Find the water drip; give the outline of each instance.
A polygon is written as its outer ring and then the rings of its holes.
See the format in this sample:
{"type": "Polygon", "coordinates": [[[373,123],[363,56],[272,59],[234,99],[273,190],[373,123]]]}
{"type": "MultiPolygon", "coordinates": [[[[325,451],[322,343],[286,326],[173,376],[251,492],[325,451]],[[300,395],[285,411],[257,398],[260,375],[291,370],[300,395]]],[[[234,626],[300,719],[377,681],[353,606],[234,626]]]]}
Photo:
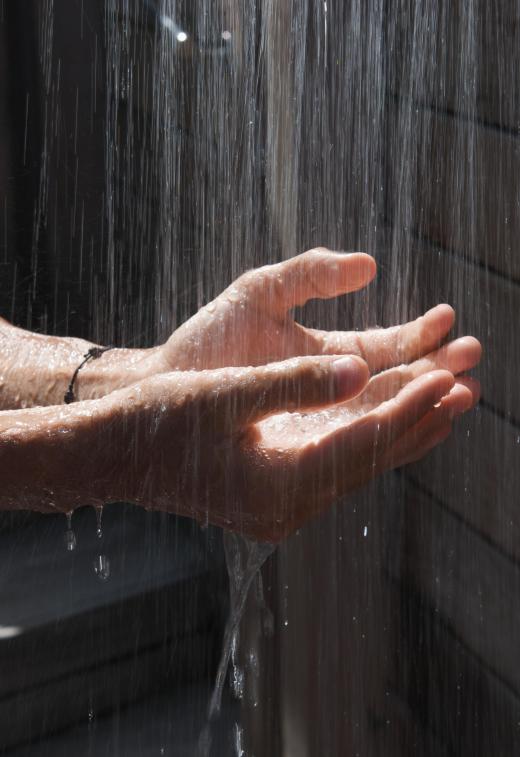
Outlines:
{"type": "Polygon", "coordinates": [[[110,576],[110,562],[107,556],[103,554],[99,554],[95,559],[93,564],[95,573],[100,580],[104,582],[108,580],[110,576]]]}
{"type": "MultiPolygon", "coordinates": [[[[236,697],[242,698],[244,691],[244,674],[238,663],[237,654],[239,639],[238,632],[250,588],[265,561],[273,552],[275,547],[271,544],[253,542],[242,536],[231,532],[224,532],[224,544],[230,591],[230,610],[225,630],[220,661],[208,710],[207,721],[199,740],[199,757],[209,757],[211,746],[211,726],[220,713],[223,689],[230,662],[232,667],[232,690],[236,697]]],[[[241,744],[241,729],[236,723],[236,734],[240,733],[240,738],[237,742],[237,754],[244,754],[241,744]]],[[[258,597],[258,584],[256,596],[258,597]]]]}
{"type": "Polygon", "coordinates": [[[96,531],[98,539],[102,539],[103,535],[102,526],[103,506],[98,506],[95,508],[96,514],[96,531]]]}
{"type": "Polygon", "coordinates": [[[71,525],[72,521],[72,511],[66,512],[67,524],[67,529],[64,535],[64,539],[66,546],[67,551],[72,551],[76,548],[77,542],[76,537],[71,525]]]}

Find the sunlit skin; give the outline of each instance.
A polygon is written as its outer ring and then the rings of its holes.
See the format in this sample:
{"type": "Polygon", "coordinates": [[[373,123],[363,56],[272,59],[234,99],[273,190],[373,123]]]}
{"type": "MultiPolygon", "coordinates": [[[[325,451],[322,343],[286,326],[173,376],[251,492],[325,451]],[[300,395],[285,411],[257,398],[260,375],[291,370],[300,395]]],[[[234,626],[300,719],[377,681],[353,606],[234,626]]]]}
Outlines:
{"type": "MultiPolygon", "coordinates": [[[[127,498],[138,490],[141,504],[191,515],[265,541],[279,541],[341,497],[386,470],[418,458],[448,435],[453,417],[470,408],[474,401],[472,388],[456,383],[452,373],[444,369],[421,373],[397,392],[395,378],[367,387],[368,398],[352,401],[352,412],[342,418],[335,429],[313,427],[311,434],[290,418],[285,427],[271,433],[262,431],[262,419],[284,406],[292,411],[330,406],[332,398],[341,399],[331,393],[330,368],[335,358],[295,358],[287,363],[252,369],[221,369],[199,374],[199,380],[183,379],[181,384],[172,373],[157,377],[152,402],[144,408],[139,426],[143,465],[133,469],[137,479],[127,479],[127,498]],[[159,395],[164,400],[175,395],[176,403],[167,405],[157,424],[159,395]],[[149,435],[146,430],[153,421],[157,423],[155,434],[149,435]],[[144,462],[150,459],[156,460],[153,468],[144,462]]],[[[359,357],[342,396],[357,394],[369,375],[359,357]]]]}
{"type": "MultiPolygon", "coordinates": [[[[66,511],[76,506],[123,499],[148,507],[164,509],[237,530],[260,540],[277,542],[337,500],[386,470],[417,460],[449,435],[453,418],[474,406],[479,396],[478,381],[460,375],[477,365],[481,350],[478,341],[467,336],[441,346],[454,322],[453,309],[442,304],[417,320],[399,327],[361,332],[323,332],[304,328],[290,317],[290,309],[316,297],[332,297],[364,288],[375,275],[375,261],[365,254],[342,255],[319,248],[279,264],[246,273],[174,333],[165,345],[146,351],[120,350],[104,355],[76,389],[96,399],[0,413],[0,480],[4,506],[66,511]]],[[[3,407],[17,394],[17,406],[48,404],[62,392],[70,364],[88,343],[27,334],[6,324],[2,372],[3,407]],[[30,361],[43,351],[59,357],[39,390],[30,361]],[[27,358],[22,371],[19,367],[20,354],[27,358]]]]}
{"type": "Polygon", "coordinates": [[[306,328],[294,320],[290,310],[314,298],[330,298],[364,289],[376,275],[376,263],[372,257],[363,253],[344,254],[317,248],[280,263],[249,271],[236,280],[223,292],[178,329],[161,349],[161,358],[166,369],[206,369],[237,365],[259,365],[296,356],[328,354],[354,354],[365,358],[371,373],[414,360],[436,348],[454,324],[454,312],[449,305],[438,306],[422,317],[405,325],[365,331],[322,331],[306,328]]]}

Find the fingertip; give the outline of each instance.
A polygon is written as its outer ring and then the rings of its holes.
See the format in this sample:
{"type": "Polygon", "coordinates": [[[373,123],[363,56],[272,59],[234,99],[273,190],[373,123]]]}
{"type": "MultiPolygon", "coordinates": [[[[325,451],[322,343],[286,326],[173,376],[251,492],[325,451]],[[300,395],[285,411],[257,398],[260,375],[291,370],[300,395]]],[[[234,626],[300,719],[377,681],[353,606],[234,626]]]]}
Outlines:
{"type": "Polygon", "coordinates": [[[361,252],[354,252],[352,253],[347,253],[349,268],[349,275],[352,287],[361,288],[369,284],[375,278],[377,271],[377,265],[375,259],[369,254],[361,252]]]}
{"type": "Polygon", "coordinates": [[[454,309],[450,304],[446,303],[440,303],[428,311],[427,311],[426,315],[434,315],[438,317],[442,316],[444,318],[448,321],[454,322],[456,317],[456,313],[454,309]]]}
{"type": "Polygon", "coordinates": [[[432,336],[436,336],[440,340],[453,328],[456,317],[455,309],[450,305],[442,302],[424,313],[423,319],[428,325],[429,328],[432,332],[432,336]]]}
{"type": "Polygon", "coordinates": [[[455,384],[451,391],[449,396],[453,399],[453,408],[455,414],[460,414],[465,412],[472,408],[474,403],[472,390],[462,383],[455,383],[455,384]]]}
{"type": "Polygon", "coordinates": [[[471,407],[475,406],[479,402],[481,395],[481,386],[480,382],[476,379],[472,377],[468,376],[458,376],[457,378],[456,385],[465,387],[471,394],[472,401],[471,403],[471,407]]]}
{"type": "Polygon", "coordinates": [[[337,359],[333,361],[332,366],[334,377],[335,395],[338,401],[356,397],[366,386],[370,377],[370,373],[367,364],[362,358],[352,355],[348,355],[337,359]]]}
{"type": "Polygon", "coordinates": [[[338,258],[345,267],[345,273],[349,279],[345,282],[348,286],[348,291],[354,291],[368,285],[373,279],[377,272],[377,265],[375,259],[369,254],[362,252],[352,252],[336,251],[330,250],[324,247],[314,248],[314,252],[335,256],[338,258]]]}
{"type": "Polygon", "coordinates": [[[458,339],[457,342],[463,345],[466,351],[470,353],[475,363],[477,363],[480,361],[482,354],[482,346],[479,340],[472,336],[465,336],[458,339]]]}
{"type": "Polygon", "coordinates": [[[425,379],[436,387],[436,393],[441,397],[449,393],[455,384],[455,378],[450,371],[443,369],[439,369],[425,374],[425,379]]]}

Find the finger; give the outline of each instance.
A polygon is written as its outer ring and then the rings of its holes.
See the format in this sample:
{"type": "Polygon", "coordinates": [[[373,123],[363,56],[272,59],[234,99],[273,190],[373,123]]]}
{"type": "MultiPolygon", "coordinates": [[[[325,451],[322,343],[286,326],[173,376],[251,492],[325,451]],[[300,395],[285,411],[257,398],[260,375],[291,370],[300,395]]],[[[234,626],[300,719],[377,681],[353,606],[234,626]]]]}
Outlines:
{"type": "Polygon", "coordinates": [[[429,451],[449,435],[453,419],[474,407],[479,397],[478,382],[461,380],[456,382],[449,394],[442,398],[440,402],[419,422],[392,445],[388,452],[384,454],[379,465],[380,471],[388,470],[405,465],[420,459],[429,451]]]}
{"type": "Polygon", "coordinates": [[[317,248],[301,254],[283,262],[250,272],[243,277],[252,294],[262,299],[263,304],[268,302],[270,310],[284,315],[290,308],[303,304],[313,298],[330,298],[363,288],[374,278],[376,271],[376,263],[372,257],[364,253],[353,253],[349,254],[330,251],[324,248],[317,248]]]}
{"type": "Polygon", "coordinates": [[[451,373],[444,371],[436,371],[416,379],[401,390],[396,397],[384,403],[365,416],[345,427],[339,429],[322,438],[317,444],[309,446],[302,455],[311,471],[313,466],[325,470],[331,478],[347,482],[352,473],[347,468],[354,463],[361,468],[368,466],[376,466],[378,458],[386,452],[394,442],[423,418],[445,396],[449,394],[454,384],[454,379],[451,373]]]}
{"type": "Polygon", "coordinates": [[[404,460],[408,461],[416,455],[422,457],[421,450],[430,444],[430,440],[438,435],[442,430],[451,425],[453,419],[472,408],[474,404],[474,398],[470,389],[464,385],[456,383],[448,395],[442,398],[440,402],[416,424],[394,443],[389,450],[383,457],[383,464],[386,470],[389,466],[388,462],[392,462],[391,467],[397,467],[404,464],[404,460]]]}
{"type": "Polygon", "coordinates": [[[458,376],[456,380],[456,385],[462,385],[468,388],[472,395],[472,408],[479,402],[481,394],[481,387],[480,382],[476,379],[472,377],[466,376],[458,376]]]}
{"type": "Polygon", "coordinates": [[[432,430],[430,434],[423,437],[420,442],[416,443],[413,449],[401,450],[396,449],[383,463],[384,470],[386,471],[402,467],[417,462],[423,458],[436,447],[446,440],[450,436],[452,429],[451,423],[447,423],[434,431],[432,430]]]}
{"type": "MultiPolygon", "coordinates": [[[[441,371],[417,379],[401,391],[398,397],[363,419],[331,433],[317,442],[309,444],[294,461],[303,486],[307,486],[311,493],[316,487],[316,481],[322,482],[321,486],[333,499],[365,484],[379,474],[401,462],[396,455],[392,457],[391,448],[407,429],[411,429],[449,393],[453,386],[453,376],[449,373],[441,371]]],[[[317,497],[318,504],[324,497],[317,497]]]]}
{"type": "Polygon", "coordinates": [[[372,373],[403,363],[408,363],[438,347],[442,340],[453,326],[455,314],[450,305],[440,304],[417,319],[406,324],[385,329],[373,329],[362,332],[331,332],[307,329],[309,336],[317,339],[324,354],[356,354],[364,358],[372,373]]]}
{"type": "Polygon", "coordinates": [[[281,362],[253,368],[237,369],[225,369],[209,373],[218,375],[218,403],[223,411],[228,413],[233,419],[233,423],[239,426],[256,422],[273,413],[303,408],[307,409],[320,407],[353,397],[360,393],[367,384],[369,376],[368,368],[362,359],[355,356],[331,356],[325,358],[307,357],[291,359],[281,362]]]}
{"type": "Polygon", "coordinates": [[[440,369],[447,369],[455,375],[470,370],[476,366],[480,360],[482,352],[482,348],[479,341],[473,337],[469,336],[465,336],[449,343],[439,349],[412,363],[408,367],[410,379],[412,379],[429,371],[440,369]]]}
{"type": "Polygon", "coordinates": [[[452,342],[409,365],[404,365],[385,371],[371,379],[365,391],[358,401],[364,404],[370,404],[379,403],[389,399],[408,383],[419,376],[437,369],[444,369],[449,371],[454,375],[470,370],[479,362],[481,355],[481,344],[472,337],[463,337],[452,342]]]}

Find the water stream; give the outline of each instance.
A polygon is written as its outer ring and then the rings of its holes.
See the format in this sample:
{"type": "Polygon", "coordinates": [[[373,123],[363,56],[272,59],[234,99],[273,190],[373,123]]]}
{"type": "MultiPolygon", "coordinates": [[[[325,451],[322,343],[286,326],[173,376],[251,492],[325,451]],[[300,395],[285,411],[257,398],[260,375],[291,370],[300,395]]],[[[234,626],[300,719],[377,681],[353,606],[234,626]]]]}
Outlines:
{"type": "MultiPolygon", "coordinates": [[[[130,348],[156,346],[245,271],[289,258],[315,246],[371,252],[378,262],[378,278],[366,291],[328,301],[316,299],[295,313],[298,322],[320,329],[341,330],[393,325],[414,318],[439,302],[450,302],[458,312],[453,334],[475,333],[484,343],[482,404],[437,453],[340,503],[278,551],[274,599],[281,616],[259,613],[265,634],[282,625],[272,664],[259,669],[260,691],[276,692],[253,708],[253,741],[259,754],[331,755],[379,753],[389,757],[420,753],[429,754],[519,754],[520,676],[517,663],[520,521],[517,503],[520,484],[520,354],[517,325],[520,311],[520,0],[326,0],[28,0],[25,4],[0,0],[0,287],[2,314],[23,328],[130,348]]],[[[190,591],[175,607],[163,586],[146,585],[153,598],[140,605],[149,639],[133,615],[125,628],[114,626],[128,645],[145,640],[131,672],[114,673],[111,695],[94,673],[116,660],[109,623],[93,657],[75,652],[71,682],[80,681],[77,695],[53,708],[43,697],[44,665],[23,678],[24,705],[10,708],[0,747],[17,748],[34,722],[34,733],[63,732],[80,718],[75,705],[88,689],[93,713],[100,703],[123,713],[124,696],[147,698],[146,683],[170,667],[147,656],[151,646],[177,649],[178,634],[195,680],[202,678],[208,641],[199,634],[215,620],[212,589],[199,605],[190,591]]],[[[243,675],[248,645],[238,630],[249,593],[263,606],[260,567],[272,549],[227,533],[224,540],[231,598],[222,654],[200,744],[201,756],[210,753],[212,729],[224,709],[222,695],[228,674],[233,697],[256,696],[243,675]]],[[[45,529],[34,521],[35,547],[20,549],[17,535],[28,524],[3,515],[0,526],[6,560],[25,581],[29,555],[42,556],[33,576],[45,566],[45,529]]],[[[105,582],[111,572],[99,510],[86,572],[105,582]]],[[[196,537],[165,516],[163,555],[179,544],[200,548],[196,537]]],[[[80,557],[69,512],[61,551],[67,569],[80,557]]],[[[63,663],[63,681],[69,674],[61,647],[53,658],[45,636],[49,682],[63,663]]],[[[325,412],[313,418],[293,415],[294,429],[337,422],[325,412]]],[[[285,431],[274,417],[264,425],[282,448],[285,431]]],[[[244,753],[246,737],[235,724],[235,752],[244,753]]],[[[143,527],[144,552],[160,549],[143,527]]],[[[16,689],[14,675],[0,692],[2,702],[16,689]]],[[[7,599],[4,616],[0,629],[12,626],[7,599]]],[[[101,597],[114,587],[115,580],[97,586],[101,597]]],[[[159,706],[142,718],[154,726],[159,706]]],[[[194,711],[202,706],[195,692],[188,703],[194,711]]],[[[106,753],[124,748],[107,738],[106,753]]],[[[7,579],[5,596],[19,602],[7,579]]],[[[160,743],[171,744],[174,738],[168,730],[160,743]]],[[[37,603],[46,604],[36,584],[37,603]]]]}
{"type": "MultiPolygon", "coordinates": [[[[209,757],[211,748],[211,726],[220,713],[223,691],[227,675],[231,662],[231,688],[236,698],[241,700],[244,695],[244,672],[241,668],[238,658],[239,636],[240,625],[252,583],[257,581],[256,601],[263,604],[260,569],[268,557],[274,552],[275,548],[272,544],[254,542],[236,533],[225,531],[223,537],[227,569],[229,578],[230,610],[223,637],[222,650],[214,687],[208,708],[207,721],[199,740],[199,757],[209,757]]],[[[243,754],[241,743],[241,724],[235,723],[237,754],[243,754]]]]}

